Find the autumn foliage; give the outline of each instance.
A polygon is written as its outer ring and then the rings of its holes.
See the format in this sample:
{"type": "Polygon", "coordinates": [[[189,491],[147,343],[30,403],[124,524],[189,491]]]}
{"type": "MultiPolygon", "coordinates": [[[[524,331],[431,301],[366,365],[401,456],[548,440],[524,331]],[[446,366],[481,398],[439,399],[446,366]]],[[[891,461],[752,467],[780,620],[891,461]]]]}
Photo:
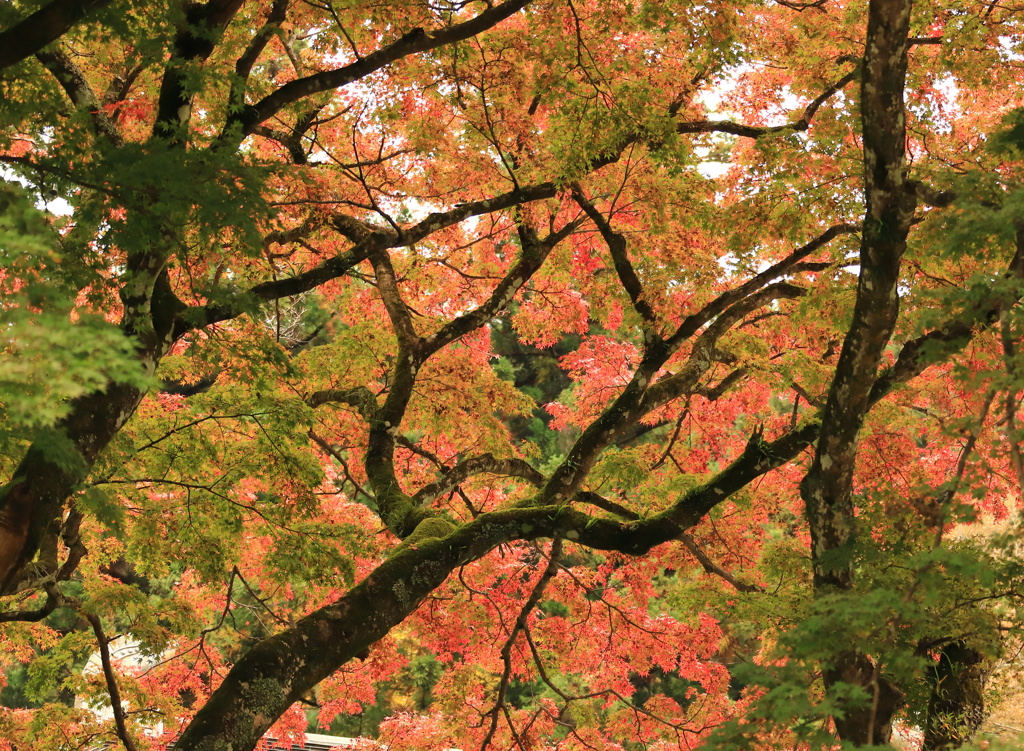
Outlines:
{"type": "Polygon", "coordinates": [[[711,3],[574,0],[50,1],[0,6],[0,467],[0,750],[100,748],[246,749],[316,731],[366,738],[367,749],[565,749],[811,748],[886,743],[895,724],[928,750],[960,746],[975,734],[987,713],[989,675],[1019,668],[1021,428],[1024,237],[1022,57],[1024,20],[1012,5],[941,0],[725,0],[711,3]]]}

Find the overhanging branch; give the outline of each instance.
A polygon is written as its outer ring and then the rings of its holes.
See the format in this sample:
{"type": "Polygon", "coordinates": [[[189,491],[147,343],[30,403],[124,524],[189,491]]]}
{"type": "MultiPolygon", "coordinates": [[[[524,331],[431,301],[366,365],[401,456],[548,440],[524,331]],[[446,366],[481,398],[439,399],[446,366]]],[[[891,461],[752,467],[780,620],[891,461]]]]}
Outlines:
{"type": "Polygon", "coordinates": [[[9,29],[0,33],[0,69],[13,65],[31,56],[58,39],[90,12],[109,4],[110,0],[54,0],[9,29]]]}
{"type": "Polygon", "coordinates": [[[361,79],[403,58],[471,38],[491,28],[528,5],[531,0],[508,0],[503,3],[490,7],[474,18],[447,28],[429,32],[420,28],[414,29],[379,50],[340,68],[307,76],[288,83],[256,103],[244,108],[236,115],[228,119],[221,137],[222,142],[238,140],[253,132],[254,127],[264,122],[285,107],[320,92],[336,89],[361,79]]]}

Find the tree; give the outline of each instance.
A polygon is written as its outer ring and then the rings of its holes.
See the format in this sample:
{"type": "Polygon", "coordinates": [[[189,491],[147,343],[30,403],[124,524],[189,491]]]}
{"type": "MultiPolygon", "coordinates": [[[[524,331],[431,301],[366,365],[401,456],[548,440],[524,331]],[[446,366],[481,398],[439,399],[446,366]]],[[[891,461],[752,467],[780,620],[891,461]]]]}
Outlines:
{"type": "Polygon", "coordinates": [[[894,0],[688,4],[519,0],[496,2],[55,2],[3,8],[2,106],[4,345],[0,564],[10,685],[0,732],[10,747],[81,745],[115,737],[128,750],[145,746],[144,727],[181,729],[175,749],[253,749],[264,734],[304,730],[303,702],[325,722],[373,706],[383,680],[416,691],[380,729],[390,747],[685,747],[759,741],[870,744],[886,741],[896,718],[925,727],[928,748],[959,746],[979,725],[989,667],[1016,630],[1021,575],[1011,534],[990,545],[951,538],[954,525],[1008,513],[1024,487],[1017,418],[1024,240],[1020,178],[1019,48],[1024,30],[1012,7],[894,0]],[[154,657],[155,667],[121,671],[108,645],[121,633],[154,657]],[[70,702],[109,703],[110,724],[70,702]],[[95,649],[103,670],[79,669],[95,649]]]}

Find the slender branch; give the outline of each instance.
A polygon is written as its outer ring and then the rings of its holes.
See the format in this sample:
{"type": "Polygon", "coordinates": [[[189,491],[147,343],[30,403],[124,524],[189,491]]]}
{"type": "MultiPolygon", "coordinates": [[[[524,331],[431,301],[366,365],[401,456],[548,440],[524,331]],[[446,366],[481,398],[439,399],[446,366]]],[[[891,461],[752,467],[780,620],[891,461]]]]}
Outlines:
{"type": "Polygon", "coordinates": [[[254,127],[264,122],[288,105],[321,92],[339,88],[359,80],[403,58],[471,38],[491,28],[528,5],[531,0],[507,0],[502,3],[490,7],[474,18],[447,28],[429,32],[420,28],[414,29],[382,48],[338,69],[318,73],[291,81],[256,103],[244,108],[226,122],[221,138],[221,142],[235,142],[252,133],[254,127]]]}
{"type": "Polygon", "coordinates": [[[497,459],[489,453],[461,461],[446,471],[441,478],[424,486],[412,496],[413,500],[421,506],[455,487],[473,475],[484,473],[522,478],[535,485],[540,485],[545,479],[543,475],[525,461],[517,458],[497,459]]]}
{"type": "MultiPolygon", "coordinates": [[[[648,412],[686,393],[695,393],[699,381],[709,369],[718,354],[715,349],[718,341],[726,332],[752,312],[779,299],[794,299],[805,295],[803,287],[781,282],[767,286],[737,302],[719,315],[715,319],[695,341],[688,359],[678,372],[651,385],[642,399],[643,412],[648,412]]],[[[739,370],[727,377],[723,392],[743,375],[739,370]]]]}
{"type": "Polygon", "coordinates": [[[800,132],[808,130],[813,117],[822,104],[858,77],[859,69],[847,74],[808,104],[801,116],[795,121],[779,126],[755,126],[729,121],[695,121],[678,123],[675,130],[680,134],[723,133],[755,139],[787,132],[800,132]]]}
{"type": "Polygon", "coordinates": [[[486,751],[497,729],[498,713],[504,706],[504,700],[511,675],[512,666],[511,653],[518,635],[526,629],[529,616],[539,603],[545,589],[551,580],[556,576],[563,543],[560,538],[554,538],[548,556],[548,563],[543,573],[534,586],[527,600],[523,605],[513,626],[500,652],[503,665],[503,670],[499,683],[493,708],[487,713],[491,718],[490,726],[480,745],[480,751],[486,751]]]}
{"type": "Polygon", "coordinates": [[[696,543],[688,533],[682,533],[678,538],[687,549],[701,564],[707,573],[720,577],[740,592],[765,592],[764,588],[758,585],[742,582],[713,561],[696,543]]]}
{"type": "Polygon", "coordinates": [[[720,398],[739,381],[746,376],[748,372],[746,368],[739,368],[732,371],[714,387],[697,389],[694,393],[699,395],[710,401],[716,401],[720,398]]]}
{"type": "Polygon", "coordinates": [[[308,433],[311,439],[338,462],[344,472],[346,480],[355,488],[356,492],[371,500],[373,498],[352,476],[345,458],[340,452],[325,439],[318,434],[311,428],[308,433]]]}
{"type": "MultiPolygon", "coordinates": [[[[448,211],[431,213],[422,220],[398,233],[369,225],[355,218],[344,215],[334,216],[326,223],[355,244],[349,250],[327,259],[318,265],[294,276],[260,283],[213,304],[188,308],[179,315],[175,331],[176,338],[191,330],[234,318],[252,309],[256,303],[300,294],[346,274],[369,257],[373,251],[410,245],[441,229],[457,224],[468,218],[504,210],[526,202],[552,197],[557,193],[553,183],[543,183],[487,199],[460,204],[448,211]]],[[[272,234],[268,239],[279,241],[272,234]]]]}
{"type": "MultiPolygon", "coordinates": [[[[931,331],[904,344],[894,364],[883,370],[871,390],[870,400],[873,405],[898,383],[906,382],[923,372],[929,363],[940,357],[945,357],[963,349],[971,340],[977,330],[982,330],[996,323],[1004,309],[1018,302],[1021,296],[1019,292],[1012,294],[997,291],[980,300],[964,314],[944,321],[931,331]],[[930,352],[931,358],[923,357],[922,352],[930,352]]],[[[1016,229],[1016,251],[1003,275],[1006,280],[1024,281],[1024,225],[1016,229]]]]}
{"type": "Polygon", "coordinates": [[[236,62],[235,67],[235,79],[232,83],[229,100],[234,108],[244,105],[246,84],[252,68],[265,48],[286,18],[286,13],[290,0],[275,0],[262,27],[257,30],[246,49],[236,62]]]}
{"type": "Polygon", "coordinates": [[[488,299],[478,307],[460,316],[446,324],[435,333],[426,339],[424,346],[424,353],[432,353],[472,331],[480,327],[511,302],[515,295],[540,268],[556,245],[578,228],[578,222],[570,222],[561,229],[540,240],[529,234],[522,243],[522,252],[517,262],[497,285],[488,299]]]}
{"type": "Polygon", "coordinates": [[[86,612],[82,615],[88,620],[92,627],[98,643],[100,658],[110,700],[117,735],[127,751],[137,751],[135,744],[127,729],[126,718],[121,699],[120,692],[110,658],[109,647],[110,640],[105,635],[100,617],[93,613],[86,612]]]}
{"type": "Polygon", "coordinates": [[[839,236],[860,231],[860,225],[845,223],[833,226],[803,246],[792,251],[787,257],[756,275],[745,283],[724,293],[697,312],[686,317],[668,342],[668,346],[674,349],[734,303],[744,298],[772,281],[792,272],[801,261],[839,236]]]}
{"type": "Polygon", "coordinates": [[[1024,498],[1024,458],[1022,458],[1018,438],[1016,413],[1019,390],[1017,383],[1017,369],[1015,347],[1007,311],[1003,310],[1000,316],[1000,337],[1002,346],[1004,363],[1008,379],[1007,391],[1005,401],[1006,428],[1011,461],[1017,481],[1017,490],[1024,498]]]}
{"type": "Polygon", "coordinates": [[[580,491],[573,497],[572,501],[585,503],[618,516],[621,518],[633,521],[637,520],[641,518],[637,513],[616,502],[606,498],[594,492],[588,491],[580,491]]]}
{"type": "Polygon", "coordinates": [[[626,242],[623,235],[614,231],[610,224],[585,196],[578,187],[574,187],[572,193],[577,203],[598,228],[607,245],[622,286],[629,296],[635,311],[648,323],[657,324],[657,315],[643,297],[643,289],[626,251],[626,242]]]}

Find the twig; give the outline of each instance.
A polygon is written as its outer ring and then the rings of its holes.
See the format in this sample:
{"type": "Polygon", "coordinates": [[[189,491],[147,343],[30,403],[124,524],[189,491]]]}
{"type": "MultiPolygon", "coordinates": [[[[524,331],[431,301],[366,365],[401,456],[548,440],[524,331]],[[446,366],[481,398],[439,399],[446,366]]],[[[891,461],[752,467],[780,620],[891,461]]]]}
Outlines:
{"type": "Polygon", "coordinates": [[[523,606],[501,650],[501,656],[504,666],[493,708],[488,713],[491,717],[490,727],[480,746],[480,751],[486,751],[497,729],[499,711],[504,712],[512,733],[517,734],[503,702],[511,674],[511,652],[518,634],[526,629],[528,617],[537,605],[547,585],[556,575],[563,542],[556,537],[552,542],[547,566],[523,606]]]}

